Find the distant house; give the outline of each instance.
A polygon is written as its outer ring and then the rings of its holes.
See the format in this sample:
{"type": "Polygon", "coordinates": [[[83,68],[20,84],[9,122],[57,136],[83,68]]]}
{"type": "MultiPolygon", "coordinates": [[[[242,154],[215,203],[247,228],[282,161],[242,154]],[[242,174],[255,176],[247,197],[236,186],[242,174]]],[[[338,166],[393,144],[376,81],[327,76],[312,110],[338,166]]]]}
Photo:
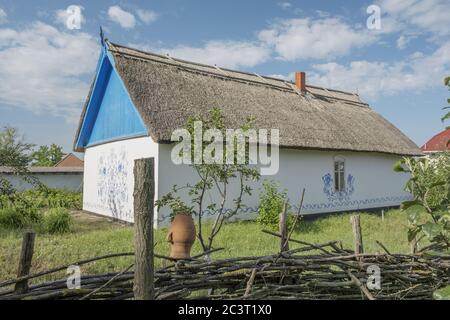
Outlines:
{"type": "MultiPolygon", "coordinates": [[[[81,191],[83,183],[83,167],[29,167],[29,175],[33,177],[38,178],[40,182],[50,188],[64,189],[74,191],[81,191]]],[[[0,166],[0,177],[8,180],[13,186],[17,190],[21,191],[31,189],[33,188],[33,186],[16,173],[12,168],[8,167],[0,166]]]]}
{"type": "Polygon", "coordinates": [[[84,161],[80,159],[75,155],[72,153],[68,153],[57,163],[53,166],[58,167],[83,167],[84,165],[84,161]]]}
{"type": "MultiPolygon", "coordinates": [[[[278,173],[261,178],[277,180],[286,190],[295,210],[302,187],[307,189],[302,210],[303,215],[396,206],[412,197],[403,190],[409,175],[393,172],[393,164],[402,156],[422,155],[421,151],[407,136],[363,102],[356,94],[309,85],[305,85],[305,73],[298,73],[295,83],[269,77],[190,62],[141,51],[106,41],[103,45],[95,77],[82,112],[74,143],[74,151],[85,153],[83,209],[89,211],[133,222],[133,167],[135,158],[155,157],[155,191],[157,199],[171,190],[172,186],[197,181],[195,173],[188,165],[176,165],[171,160],[171,135],[174,129],[182,128],[189,117],[197,113],[205,113],[215,106],[222,109],[227,127],[235,129],[249,116],[255,117],[254,125],[256,129],[280,129],[280,161],[278,173]]],[[[245,198],[245,206],[239,214],[244,218],[258,210],[258,198],[261,182],[252,184],[254,191],[251,197],[245,198]]],[[[165,208],[154,215],[157,224],[168,222],[169,210],[165,208]]],[[[232,196],[236,188],[228,189],[232,196]]]]}
{"type": "Polygon", "coordinates": [[[434,136],[424,144],[421,148],[421,150],[425,153],[434,153],[446,151],[450,151],[450,144],[448,144],[450,140],[450,128],[447,129],[442,131],[434,136]]]}
{"type": "MultiPolygon", "coordinates": [[[[83,172],[84,162],[72,153],[68,153],[56,164],[52,167],[41,167],[35,166],[29,167],[29,175],[38,178],[40,182],[51,188],[64,189],[74,191],[81,191],[83,184],[83,172]]],[[[13,169],[9,167],[0,166],[0,177],[4,178],[11,182],[14,188],[21,191],[31,189],[34,187],[20,176],[17,175],[13,169]]]]}

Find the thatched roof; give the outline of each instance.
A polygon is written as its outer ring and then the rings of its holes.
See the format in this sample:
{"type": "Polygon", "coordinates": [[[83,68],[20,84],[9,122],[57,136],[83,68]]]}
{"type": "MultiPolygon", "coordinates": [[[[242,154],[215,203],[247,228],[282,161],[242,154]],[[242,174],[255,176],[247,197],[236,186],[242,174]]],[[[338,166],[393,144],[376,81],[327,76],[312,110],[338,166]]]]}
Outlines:
{"type": "Polygon", "coordinates": [[[399,130],[359,99],[356,94],[306,85],[307,94],[299,94],[293,83],[277,79],[199,64],[141,51],[108,42],[108,48],[114,57],[116,68],[144,122],[148,128],[150,136],[158,143],[169,143],[172,131],[185,125],[187,118],[196,113],[207,113],[213,106],[223,110],[225,123],[228,128],[238,128],[247,117],[251,116],[255,117],[255,128],[278,128],[280,132],[280,147],[325,150],[344,150],[377,152],[404,155],[417,155],[422,153],[417,146],[399,130]]]}

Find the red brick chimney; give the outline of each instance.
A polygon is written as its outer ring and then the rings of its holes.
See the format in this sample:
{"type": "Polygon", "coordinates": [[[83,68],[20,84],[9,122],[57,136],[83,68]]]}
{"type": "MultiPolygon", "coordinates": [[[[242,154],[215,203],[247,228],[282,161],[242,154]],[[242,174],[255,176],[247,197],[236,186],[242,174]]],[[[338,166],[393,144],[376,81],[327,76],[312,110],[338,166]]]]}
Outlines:
{"type": "Polygon", "coordinates": [[[298,89],[303,92],[306,91],[306,77],[305,72],[296,72],[295,75],[295,84],[298,89]]]}

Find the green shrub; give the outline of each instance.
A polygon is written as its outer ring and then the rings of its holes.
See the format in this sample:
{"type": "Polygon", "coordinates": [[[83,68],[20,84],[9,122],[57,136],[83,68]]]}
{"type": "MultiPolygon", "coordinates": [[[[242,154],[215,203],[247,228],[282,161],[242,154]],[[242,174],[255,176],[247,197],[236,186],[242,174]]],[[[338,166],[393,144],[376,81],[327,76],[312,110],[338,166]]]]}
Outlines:
{"type": "Polygon", "coordinates": [[[450,285],[448,286],[447,286],[435,291],[433,294],[433,299],[438,300],[450,300],[450,285]]]}
{"type": "Polygon", "coordinates": [[[0,195],[0,225],[8,228],[19,229],[27,227],[33,227],[46,232],[53,233],[63,233],[71,230],[72,222],[72,218],[66,208],[77,209],[81,209],[82,203],[82,194],[65,190],[50,189],[42,187],[37,189],[0,195]],[[41,211],[45,208],[49,208],[44,217],[41,211]]]}
{"type": "Polygon", "coordinates": [[[57,233],[67,233],[72,231],[73,223],[73,219],[68,210],[64,208],[52,208],[45,212],[44,217],[44,225],[45,231],[52,234],[57,233]]]}
{"type": "Polygon", "coordinates": [[[25,208],[18,206],[12,206],[0,209],[0,225],[7,228],[16,229],[22,229],[26,227],[31,227],[34,225],[39,224],[42,220],[42,216],[40,212],[35,208],[25,208]]]}
{"type": "Polygon", "coordinates": [[[19,208],[19,210],[28,222],[28,225],[38,224],[42,222],[42,213],[37,208],[33,207],[30,207],[26,208],[19,208]]]}
{"type": "Polygon", "coordinates": [[[13,186],[9,180],[0,177],[0,195],[10,195],[14,193],[15,191],[14,187],[13,186]]]}
{"type": "Polygon", "coordinates": [[[59,189],[51,189],[42,187],[37,189],[18,192],[8,195],[0,195],[0,208],[2,208],[14,206],[42,208],[57,208],[61,207],[71,209],[82,209],[82,195],[80,192],[76,192],[59,189]]]}
{"type": "Polygon", "coordinates": [[[411,241],[426,238],[431,242],[443,249],[450,249],[450,153],[441,153],[434,155],[428,155],[424,157],[416,158],[404,158],[394,165],[394,171],[409,173],[411,177],[405,186],[405,190],[411,193],[414,197],[414,201],[407,201],[402,204],[402,209],[406,213],[410,227],[408,233],[408,240],[411,241]]]}
{"type": "Polygon", "coordinates": [[[24,228],[27,224],[28,222],[26,218],[20,211],[13,207],[8,207],[10,208],[6,208],[0,209],[0,225],[7,228],[16,229],[20,229],[24,228]]]}
{"type": "MultiPolygon", "coordinates": [[[[287,194],[287,190],[279,191],[279,185],[274,181],[270,180],[263,180],[263,191],[260,197],[259,204],[258,215],[256,221],[260,224],[268,227],[275,230],[278,229],[279,221],[279,216],[283,209],[284,201],[288,201],[287,194]]],[[[290,214],[289,214],[287,223],[289,228],[293,225],[294,217],[290,214]]],[[[290,207],[288,202],[287,207],[288,211],[290,207]]]]}

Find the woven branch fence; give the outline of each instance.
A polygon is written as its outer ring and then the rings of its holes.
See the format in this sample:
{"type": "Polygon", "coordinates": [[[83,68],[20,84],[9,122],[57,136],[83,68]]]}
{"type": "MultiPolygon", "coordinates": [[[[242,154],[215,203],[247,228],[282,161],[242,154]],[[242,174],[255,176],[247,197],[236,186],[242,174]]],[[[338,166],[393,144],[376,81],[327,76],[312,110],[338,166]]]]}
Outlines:
{"type": "MultiPolygon", "coordinates": [[[[290,238],[290,242],[299,242],[303,245],[295,249],[267,256],[244,257],[207,261],[201,255],[188,260],[173,261],[170,257],[156,256],[173,262],[168,266],[154,271],[155,299],[371,299],[431,299],[433,291],[450,283],[450,257],[429,256],[423,253],[414,255],[385,253],[379,254],[355,254],[353,250],[343,249],[338,241],[321,244],[310,244],[290,238]],[[367,273],[368,266],[377,265],[381,271],[380,290],[369,290],[367,282],[371,275],[367,273]]],[[[14,289],[0,291],[0,300],[19,299],[43,300],[48,299],[133,299],[133,284],[134,274],[131,266],[121,272],[81,276],[81,289],[68,289],[66,279],[31,285],[25,293],[19,293],[14,289]]],[[[0,289],[37,276],[28,276],[0,283],[0,289]]],[[[65,269],[66,265],[46,272],[41,272],[38,276],[65,269]]],[[[74,263],[76,265],[94,261],[106,257],[99,257],[74,263]]],[[[133,254],[133,252],[106,256],[108,258],[133,254]]],[[[282,236],[268,231],[264,231],[275,236],[282,236]]]]}

